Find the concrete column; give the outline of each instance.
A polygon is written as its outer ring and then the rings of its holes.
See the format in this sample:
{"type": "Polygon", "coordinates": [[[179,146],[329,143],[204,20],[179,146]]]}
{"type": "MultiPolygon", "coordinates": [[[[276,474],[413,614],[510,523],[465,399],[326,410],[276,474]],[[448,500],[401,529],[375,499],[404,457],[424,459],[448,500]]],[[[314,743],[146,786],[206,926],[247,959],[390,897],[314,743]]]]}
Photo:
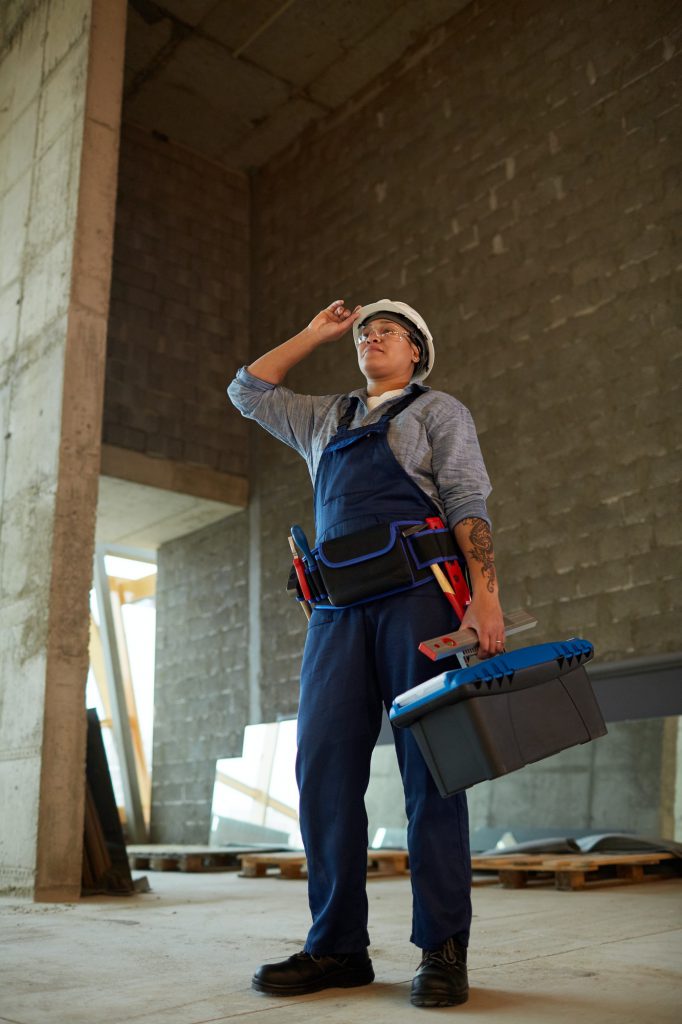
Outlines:
{"type": "Polygon", "coordinates": [[[80,892],[83,819],[85,735],[84,691],[88,662],[88,612],[100,454],[102,403],[113,234],[125,31],[125,0],[25,0],[3,16],[0,55],[0,369],[0,801],[0,890],[26,892],[41,900],[75,900],[80,892]]]}

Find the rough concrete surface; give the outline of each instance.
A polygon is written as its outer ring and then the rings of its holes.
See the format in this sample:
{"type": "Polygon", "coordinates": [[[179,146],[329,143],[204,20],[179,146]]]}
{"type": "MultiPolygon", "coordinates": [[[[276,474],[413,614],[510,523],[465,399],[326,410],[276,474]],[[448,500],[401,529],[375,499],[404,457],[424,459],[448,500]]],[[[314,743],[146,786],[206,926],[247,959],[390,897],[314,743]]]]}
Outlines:
{"type": "Polygon", "coordinates": [[[10,46],[0,54],[0,173],[0,226],[4,255],[0,265],[0,592],[0,691],[9,693],[0,717],[0,801],[13,828],[0,834],[0,888],[39,891],[44,898],[71,898],[80,887],[85,741],[84,694],[88,660],[88,608],[98,482],[111,249],[113,237],[125,11],[123,0],[55,0],[24,6],[25,19],[15,22],[10,46]],[[31,700],[15,700],[15,691],[25,686],[29,677],[31,700]]]}
{"type": "Polygon", "coordinates": [[[155,5],[153,19],[143,6],[131,4],[126,57],[126,117],[147,129],[161,131],[190,149],[203,150],[215,160],[244,169],[259,165],[296,138],[305,129],[373,82],[396,62],[399,68],[407,64],[430,31],[468,4],[469,0],[401,0],[399,4],[378,0],[319,0],[307,5],[259,0],[236,4],[230,0],[196,0],[155,5]]]}
{"type": "Polygon", "coordinates": [[[0,340],[0,388],[3,392],[0,455],[0,689],[13,697],[3,700],[0,722],[0,800],[13,830],[0,833],[0,887],[30,888],[36,871],[39,788],[46,754],[42,747],[47,730],[44,699],[47,690],[50,595],[62,431],[64,365],[76,220],[77,190],[84,126],[84,91],[71,88],[84,77],[88,56],[88,2],[77,0],[65,15],[62,4],[35,4],[0,59],[0,109],[3,113],[0,143],[0,230],[3,240],[0,262],[0,307],[4,310],[0,340]],[[28,684],[29,698],[15,701],[14,692],[28,684]]]}
{"type": "MultiPolygon", "coordinates": [[[[4,1024],[215,1024],[226,1022],[286,1024],[414,1021],[424,1012],[409,1006],[409,984],[420,955],[408,942],[411,909],[408,879],[373,880],[368,884],[375,984],[354,990],[333,990],[305,997],[271,998],[250,990],[251,973],[260,962],[285,958],[302,947],[308,923],[305,883],[276,879],[241,879],[234,873],[194,875],[149,873],[153,893],[128,898],[93,898],[74,905],[0,901],[0,1021],[4,1024]]],[[[509,890],[486,886],[473,889],[474,925],[469,957],[471,996],[466,1006],[431,1012],[463,1021],[481,1020],[549,1024],[583,1020],[593,1024],[666,1024],[678,1021],[682,938],[682,883],[674,880],[571,893],[551,889],[509,890]]]]}

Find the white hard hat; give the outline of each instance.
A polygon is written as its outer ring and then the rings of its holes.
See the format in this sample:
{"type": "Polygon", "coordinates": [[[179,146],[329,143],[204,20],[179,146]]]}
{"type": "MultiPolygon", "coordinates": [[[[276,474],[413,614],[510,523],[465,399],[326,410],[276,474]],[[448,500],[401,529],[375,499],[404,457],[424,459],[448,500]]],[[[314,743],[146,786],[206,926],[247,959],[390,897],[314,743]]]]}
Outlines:
{"type": "Polygon", "coordinates": [[[361,308],[359,317],[353,324],[353,339],[356,344],[362,328],[369,320],[386,313],[386,319],[395,319],[409,328],[413,328],[419,340],[423,355],[412,376],[412,380],[419,381],[424,380],[432,370],[435,359],[435,355],[432,336],[426,323],[417,311],[404,302],[387,299],[383,299],[366,305],[361,308]]]}

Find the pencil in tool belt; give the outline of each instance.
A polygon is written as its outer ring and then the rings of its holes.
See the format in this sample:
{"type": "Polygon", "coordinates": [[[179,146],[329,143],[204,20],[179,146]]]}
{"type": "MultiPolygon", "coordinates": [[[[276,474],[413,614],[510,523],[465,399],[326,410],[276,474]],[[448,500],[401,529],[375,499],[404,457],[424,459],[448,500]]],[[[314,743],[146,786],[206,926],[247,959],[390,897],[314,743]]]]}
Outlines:
{"type": "MultiPolygon", "coordinates": [[[[460,607],[465,610],[471,600],[471,596],[468,584],[458,560],[445,562],[443,566],[446,573],[456,599],[460,607]]],[[[433,529],[445,529],[445,525],[443,521],[440,517],[428,517],[426,520],[427,525],[433,529]]],[[[463,615],[458,612],[460,619],[463,615]]]]}
{"type": "Polygon", "coordinates": [[[460,603],[449,580],[446,577],[439,565],[433,563],[430,567],[438,583],[446,598],[452,606],[460,621],[463,619],[465,610],[460,603]]]}
{"type": "Polygon", "coordinates": [[[302,561],[298,553],[292,536],[288,536],[288,541],[292,553],[294,569],[304,599],[301,603],[307,619],[309,620],[311,616],[311,610],[308,602],[311,602],[311,594],[305,574],[305,569],[302,561]]]}
{"type": "MultiPolygon", "coordinates": [[[[468,587],[458,564],[454,563],[445,563],[449,576],[451,564],[453,568],[453,581],[457,583],[458,587],[457,593],[452,584],[438,564],[432,562],[429,566],[441,589],[450,604],[461,621],[470,598],[468,587]]],[[[430,517],[425,520],[426,526],[432,530],[445,529],[443,522],[439,517],[430,517]]],[[[421,532],[425,528],[421,523],[402,530],[403,537],[407,537],[421,532]]]]}

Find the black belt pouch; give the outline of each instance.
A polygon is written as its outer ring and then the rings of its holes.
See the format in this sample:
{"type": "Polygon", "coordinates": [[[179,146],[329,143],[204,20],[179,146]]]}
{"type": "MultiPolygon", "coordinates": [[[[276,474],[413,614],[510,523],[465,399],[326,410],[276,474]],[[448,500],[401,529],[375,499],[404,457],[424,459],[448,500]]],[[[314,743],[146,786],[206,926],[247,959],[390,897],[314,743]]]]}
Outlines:
{"type": "Polygon", "coordinates": [[[405,543],[397,524],[385,523],[341,537],[324,542],[316,548],[317,563],[331,604],[341,606],[361,602],[386,593],[408,587],[421,577],[422,573],[413,569],[405,547],[405,543]]]}

